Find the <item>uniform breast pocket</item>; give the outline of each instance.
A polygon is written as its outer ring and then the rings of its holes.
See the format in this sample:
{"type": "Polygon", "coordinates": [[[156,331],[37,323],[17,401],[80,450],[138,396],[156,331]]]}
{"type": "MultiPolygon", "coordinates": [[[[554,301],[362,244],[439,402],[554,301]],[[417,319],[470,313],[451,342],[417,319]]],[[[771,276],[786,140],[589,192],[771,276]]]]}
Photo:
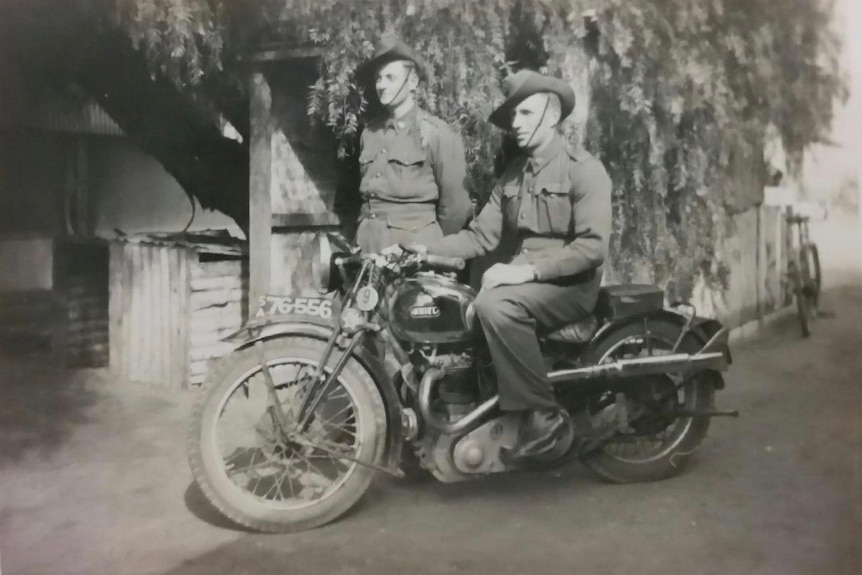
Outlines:
{"type": "Polygon", "coordinates": [[[572,222],[572,205],[569,188],[560,183],[552,183],[540,187],[537,194],[538,212],[538,223],[541,233],[549,233],[561,236],[567,236],[571,230],[572,222]]]}
{"type": "Polygon", "coordinates": [[[420,180],[422,170],[426,160],[424,151],[411,147],[401,147],[394,149],[389,152],[389,165],[396,176],[400,178],[401,184],[401,190],[394,190],[392,191],[400,197],[409,197],[415,190],[417,182],[420,180]]]}
{"type": "Polygon", "coordinates": [[[505,220],[513,224],[517,223],[518,214],[520,206],[520,188],[516,185],[503,186],[501,201],[501,211],[504,216],[505,220]]]}
{"type": "Polygon", "coordinates": [[[367,191],[372,185],[372,181],[383,175],[372,171],[372,164],[378,156],[380,152],[378,149],[365,147],[361,152],[359,157],[360,173],[362,180],[360,186],[360,191],[367,191]]]}
{"type": "Polygon", "coordinates": [[[370,142],[366,144],[364,143],[358,159],[361,167],[366,168],[377,158],[381,151],[379,143],[375,142],[370,142]]]}

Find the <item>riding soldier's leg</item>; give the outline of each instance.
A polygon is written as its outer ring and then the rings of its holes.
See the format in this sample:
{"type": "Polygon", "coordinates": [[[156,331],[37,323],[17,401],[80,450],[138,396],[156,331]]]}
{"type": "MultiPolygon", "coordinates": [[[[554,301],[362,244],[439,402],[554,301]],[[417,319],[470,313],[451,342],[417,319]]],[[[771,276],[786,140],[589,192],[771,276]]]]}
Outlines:
{"type": "Polygon", "coordinates": [[[563,285],[548,283],[532,283],[514,286],[501,286],[480,293],[474,305],[483,328],[496,373],[501,410],[523,412],[524,420],[514,458],[530,457],[552,448],[565,422],[547,378],[547,369],[539,347],[536,330],[546,330],[588,317],[595,304],[596,290],[592,279],[586,283],[563,285]]]}

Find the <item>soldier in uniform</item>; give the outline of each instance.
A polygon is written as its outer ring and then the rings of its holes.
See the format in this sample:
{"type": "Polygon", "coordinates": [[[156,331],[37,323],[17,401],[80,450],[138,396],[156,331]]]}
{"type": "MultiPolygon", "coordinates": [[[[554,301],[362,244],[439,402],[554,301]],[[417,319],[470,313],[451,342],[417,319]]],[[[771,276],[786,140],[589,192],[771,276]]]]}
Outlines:
{"type": "Polygon", "coordinates": [[[509,165],[495,187],[486,206],[467,229],[424,248],[432,254],[472,258],[495,249],[504,235],[514,250],[507,257],[509,263],[498,263],[486,271],[474,306],[484,330],[497,376],[501,410],[522,412],[517,445],[503,456],[515,464],[551,450],[564,434],[567,416],[556,403],[537,338],[537,329],[548,330],[586,318],[592,311],[597,300],[611,227],[611,181],[601,162],[585,151],[569,149],[557,126],[574,108],[575,93],[565,82],[530,71],[520,71],[505,80],[506,101],[490,115],[490,121],[499,127],[511,130],[524,154],[509,165]]]}
{"type": "Polygon", "coordinates": [[[361,136],[359,161],[361,174],[360,193],[363,201],[356,236],[357,243],[364,251],[377,252],[392,244],[413,242],[433,244],[445,235],[454,233],[462,229],[472,211],[472,206],[466,187],[466,169],[463,144],[459,136],[442,120],[419,108],[415,100],[415,94],[422,71],[419,59],[402,41],[393,39],[382,44],[372,59],[359,68],[357,75],[359,82],[369,85],[374,81],[375,91],[384,113],[367,124],[361,136]]]}

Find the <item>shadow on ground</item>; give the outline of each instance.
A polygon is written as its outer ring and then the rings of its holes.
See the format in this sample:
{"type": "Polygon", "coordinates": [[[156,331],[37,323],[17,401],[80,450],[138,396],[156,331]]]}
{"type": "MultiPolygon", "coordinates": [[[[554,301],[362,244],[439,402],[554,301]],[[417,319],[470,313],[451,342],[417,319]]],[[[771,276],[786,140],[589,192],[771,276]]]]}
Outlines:
{"type": "Polygon", "coordinates": [[[31,355],[25,358],[0,355],[0,466],[17,461],[29,454],[49,455],[59,449],[69,437],[74,428],[87,424],[90,420],[87,410],[99,401],[98,383],[106,378],[101,370],[73,370],[57,367],[49,355],[31,355]]]}
{"type": "Polygon", "coordinates": [[[184,502],[187,509],[196,517],[202,521],[218,528],[229,529],[240,532],[252,532],[233,522],[222,515],[206,497],[196,482],[192,481],[186,490],[184,496],[184,502]]]}

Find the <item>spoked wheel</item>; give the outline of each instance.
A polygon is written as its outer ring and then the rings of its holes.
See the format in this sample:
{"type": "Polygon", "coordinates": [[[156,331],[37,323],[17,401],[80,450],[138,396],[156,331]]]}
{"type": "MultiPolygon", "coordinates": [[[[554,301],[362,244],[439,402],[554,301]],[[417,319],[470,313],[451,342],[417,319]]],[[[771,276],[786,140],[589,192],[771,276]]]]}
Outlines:
{"type": "Polygon", "coordinates": [[[806,279],[807,262],[804,258],[806,254],[802,253],[799,266],[794,265],[790,268],[789,273],[793,288],[797,309],[797,315],[800,323],[801,335],[804,337],[810,337],[810,332],[811,307],[810,290],[807,284],[806,279]]]}
{"type": "Polygon", "coordinates": [[[238,351],[223,359],[210,378],[193,413],[189,434],[189,460],[195,479],[210,502],[229,519],[251,529],[270,532],[291,532],[317,527],[337,518],[355,504],[369,486],[374,471],[358,462],[377,463],[382,455],[386,433],[385,411],[381,397],[371,377],[354,358],[349,361],[334,385],[316,408],[310,424],[305,431],[299,432],[296,425],[301,398],[309,391],[319,358],[323,355],[325,342],[296,337],[264,343],[264,352],[278,397],[286,416],[288,433],[283,433],[272,408],[257,350],[253,347],[238,351]]]}
{"type": "Polygon", "coordinates": [[[810,244],[808,247],[808,254],[811,259],[811,274],[814,280],[814,302],[817,307],[820,307],[820,294],[823,288],[823,276],[820,267],[820,254],[815,244],[810,244]]]}
{"type": "Polygon", "coordinates": [[[818,249],[815,244],[811,243],[805,247],[805,258],[807,262],[808,278],[807,282],[810,300],[812,301],[812,308],[815,316],[819,307],[822,285],[822,276],[818,249]]]}
{"type": "MultiPolygon", "coordinates": [[[[610,430],[601,446],[584,457],[584,463],[603,478],[616,483],[626,483],[659,480],[678,474],[694,451],[706,436],[710,421],[709,417],[693,415],[693,412],[710,410],[713,402],[715,378],[721,376],[713,372],[698,372],[685,375],[665,374],[644,377],[597,393],[590,402],[587,415],[594,430],[610,430]]],[[[681,328],[668,322],[651,320],[647,328],[641,323],[631,324],[608,336],[594,351],[594,362],[603,363],[632,358],[666,355],[672,353],[681,328]]],[[[703,344],[691,336],[686,336],[676,353],[696,353],[703,344]]]]}

